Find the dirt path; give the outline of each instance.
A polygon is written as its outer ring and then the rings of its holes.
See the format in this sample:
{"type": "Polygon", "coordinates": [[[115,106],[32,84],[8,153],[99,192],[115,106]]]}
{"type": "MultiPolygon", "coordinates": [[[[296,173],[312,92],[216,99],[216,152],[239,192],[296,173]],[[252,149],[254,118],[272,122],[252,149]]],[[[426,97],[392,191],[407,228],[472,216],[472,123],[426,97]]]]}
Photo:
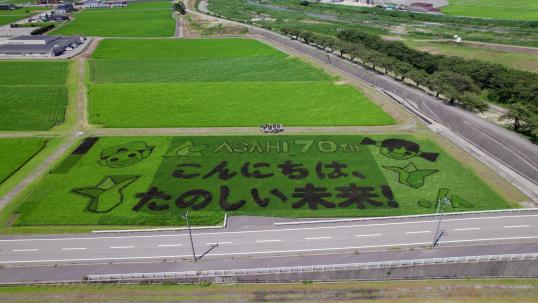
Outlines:
{"type": "MultiPolygon", "coordinates": [[[[470,47],[477,48],[499,51],[506,52],[528,54],[538,54],[538,47],[530,47],[514,45],[499,44],[475,41],[470,41],[464,40],[462,44],[470,47]]],[[[392,40],[403,41],[403,40],[419,42],[453,42],[453,39],[405,39],[393,37],[384,37],[385,40],[392,40]]]]}
{"type": "Polygon", "coordinates": [[[176,21],[176,25],[174,37],[177,38],[181,38],[184,36],[183,31],[183,22],[182,17],[177,14],[174,11],[173,13],[173,17],[176,21]]]}
{"type": "Polygon", "coordinates": [[[27,188],[30,184],[45,174],[49,170],[49,166],[58,159],[72,146],[76,139],[73,135],[68,140],[61,145],[57,150],[46,159],[30,174],[25,178],[15,187],[10,191],[3,196],[0,200],[0,210],[4,207],[27,188]]]}
{"type": "MultiPolygon", "coordinates": [[[[200,135],[259,135],[261,130],[257,127],[207,127],[203,128],[97,128],[85,131],[87,135],[104,136],[177,136],[200,135]]],[[[409,133],[416,129],[416,121],[410,120],[405,124],[383,126],[337,126],[285,127],[284,135],[295,134],[355,134],[359,133],[363,134],[396,133],[404,132],[409,133]]]]}

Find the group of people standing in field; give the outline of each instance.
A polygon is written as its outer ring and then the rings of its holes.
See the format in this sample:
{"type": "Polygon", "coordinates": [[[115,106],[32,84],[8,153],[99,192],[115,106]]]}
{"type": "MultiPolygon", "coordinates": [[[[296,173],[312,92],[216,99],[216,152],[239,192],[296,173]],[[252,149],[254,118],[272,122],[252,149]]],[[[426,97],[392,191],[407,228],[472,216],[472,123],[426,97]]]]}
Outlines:
{"type": "Polygon", "coordinates": [[[284,131],[282,124],[274,124],[266,123],[260,127],[262,133],[279,133],[284,131]]]}

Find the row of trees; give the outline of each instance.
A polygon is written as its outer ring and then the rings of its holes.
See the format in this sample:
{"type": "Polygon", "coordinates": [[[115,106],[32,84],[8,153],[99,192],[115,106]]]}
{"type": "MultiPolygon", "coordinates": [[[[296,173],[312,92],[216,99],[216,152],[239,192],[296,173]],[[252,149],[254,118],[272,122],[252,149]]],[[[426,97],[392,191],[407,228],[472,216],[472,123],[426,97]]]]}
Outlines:
{"type": "Polygon", "coordinates": [[[392,75],[402,81],[408,79],[416,83],[419,87],[426,88],[438,97],[442,97],[450,103],[457,103],[470,110],[483,111],[489,106],[483,99],[483,95],[490,101],[508,104],[509,112],[505,117],[514,121],[513,126],[514,130],[525,134],[534,139],[538,138],[538,75],[530,73],[507,68],[501,65],[489,63],[477,60],[467,60],[462,58],[433,55],[412,49],[400,42],[383,40],[377,36],[354,30],[345,30],[339,31],[336,37],[316,34],[306,31],[295,29],[281,29],[284,34],[299,37],[310,43],[340,51],[350,59],[361,62],[376,69],[392,75]]]}

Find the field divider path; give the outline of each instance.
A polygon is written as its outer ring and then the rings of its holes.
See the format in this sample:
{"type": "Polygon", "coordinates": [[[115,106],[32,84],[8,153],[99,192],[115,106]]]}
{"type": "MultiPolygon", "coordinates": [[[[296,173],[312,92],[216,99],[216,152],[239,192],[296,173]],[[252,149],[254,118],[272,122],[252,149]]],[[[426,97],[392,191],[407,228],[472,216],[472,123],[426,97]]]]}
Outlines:
{"type": "Polygon", "coordinates": [[[4,208],[7,204],[11,202],[15,197],[21,193],[33,182],[45,174],[51,164],[65,154],[70,147],[75,143],[77,138],[74,136],[70,136],[56,151],[45,160],[31,173],[15,187],[10,191],[3,196],[0,200],[0,209],[4,208]]]}
{"type": "MultiPolygon", "coordinates": [[[[229,134],[246,134],[251,135],[260,133],[259,127],[200,127],[196,128],[111,128],[93,129],[87,130],[88,134],[100,136],[123,136],[152,135],[206,135],[229,134]]],[[[306,134],[310,133],[333,134],[378,133],[391,133],[408,131],[415,129],[416,121],[409,121],[408,123],[401,125],[375,126],[322,126],[288,127],[284,124],[285,130],[282,134],[306,134]]]]}
{"type": "Polygon", "coordinates": [[[176,22],[175,32],[174,37],[177,38],[181,38],[184,36],[183,29],[183,22],[182,17],[177,14],[174,12],[172,12],[174,18],[176,22]]]}

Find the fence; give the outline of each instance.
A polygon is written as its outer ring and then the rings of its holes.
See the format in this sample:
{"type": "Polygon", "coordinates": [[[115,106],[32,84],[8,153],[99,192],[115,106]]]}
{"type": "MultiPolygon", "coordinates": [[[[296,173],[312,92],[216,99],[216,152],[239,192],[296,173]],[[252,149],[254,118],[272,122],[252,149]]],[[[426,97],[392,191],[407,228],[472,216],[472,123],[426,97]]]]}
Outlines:
{"type": "MultiPolygon", "coordinates": [[[[188,227],[167,227],[163,228],[138,229],[113,230],[96,230],[91,233],[98,234],[124,233],[129,233],[152,232],[162,232],[177,231],[181,231],[188,230],[188,227]]],[[[225,212],[222,225],[208,226],[190,226],[191,230],[204,230],[219,229],[223,229],[227,227],[228,218],[228,214],[225,212]]]]}
{"type": "MultiPolygon", "coordinates": [[[[432,214],[412,215],[397,216],[377,217],[355,218],[333,219],[313,220],[301,221],[279,222],[275,222],[273,226],[301,225],[306,224],[338,223],[370,221],[391,220],[396,220],[433,218],[438,218],[439,214],[433,213],[432,214]]],[[[486,214],[510,214],[523,213],[538,212],[538,208],[521,208],[517,209],[497,210],[474,211],[470,212],[448,212],[443,214],[446,218],[450,217],[465,216],[486,214]]]]}
{"type": "Polygon", "coordinates": [[[260,268],[244,269],[211,270],[195,271],[173,272],[143,273],[112,274],[96,275],[87,275],[85,280],[89,282],[122,282],[148,280],[201,278],[212,277],[249,275],[277,274],[294,273],[324,272],[333,271],[375,269],[383,268],[406,267],[445,264],[467,263],[490,262],[525,260],[538,260],[538,253],[529,253],[527,254],[516,254],[473,256],[452,257],[387,261],[355,263],[326,265],[299,266],[291,267],[260,268]]]}

